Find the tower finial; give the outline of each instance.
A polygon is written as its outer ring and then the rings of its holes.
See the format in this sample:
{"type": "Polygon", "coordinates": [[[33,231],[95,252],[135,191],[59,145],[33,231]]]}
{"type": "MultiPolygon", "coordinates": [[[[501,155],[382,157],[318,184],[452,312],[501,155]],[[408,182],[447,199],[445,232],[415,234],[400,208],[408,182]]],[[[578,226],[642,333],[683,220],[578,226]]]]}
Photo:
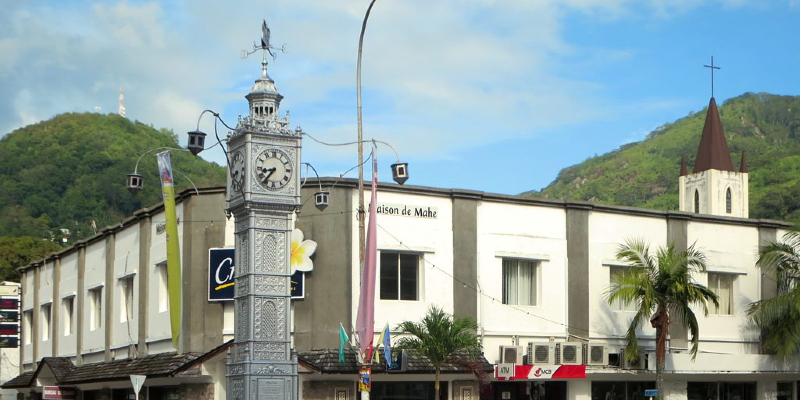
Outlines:
{"type": "Polygon", "coordinates": [[[246,58],[259,50],[263,50],[262,69],[262,78],[268,78],[267,73],[267,67],[268,63],[267,58],[267,52],[275,61],[276,55],[273,50],[280,51],[285,53],[285,45],[278,48],[275,47],[270,44],[271,32],[267,24],[265,18],[262,22],[262,36],[260,41],[260,45],[254,42],[252,51],[242,50],[241,54],[241,58],[246,58]]]}
{"type": "Polygon", "coordinates": [[[123,88],[121,85],[120,89],[119,100],[118,109],[118,113],[120,116],[125,117],[124,95],[124,93],[123,88]]]}
{"type": "Polygon", "coordinates": [[[713,55],[712,57],[711,55],[711,64],[709,65],[704,65],[704,67],[709,68],[711,71],[711,96],[713,99],[714,95],[714,70],[717,69],[717,70],[722,69],[719,67],[714,65],[713,55]]]}

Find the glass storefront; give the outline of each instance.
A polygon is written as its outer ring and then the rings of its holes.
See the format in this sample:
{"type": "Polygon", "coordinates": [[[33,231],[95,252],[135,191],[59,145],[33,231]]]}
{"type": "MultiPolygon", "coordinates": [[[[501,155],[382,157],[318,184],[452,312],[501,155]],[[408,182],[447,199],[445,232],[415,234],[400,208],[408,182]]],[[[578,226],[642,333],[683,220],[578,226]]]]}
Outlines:
{"type": "Polygon", "coordinates": [[[592,384],[591,400],[648,400],[644,395],[644,391],[650,389],[655,389],[655,381],[594,381],[592,384]]]}
{"type": "MultiPolygon", "coordinates": [[[[434,382],[373,382],[370,397],[371,400],[425,400],[434,399],[435,393],[434,382]]],[[[440,382],[440,395],[441,399],[447,399],[448,387],[447,382],[440,382]]]]}
{"type": "Polygon", "coordinates": [[[687,400],[756,400],[756,382],[688,382],[687,387],[687,400]]]}

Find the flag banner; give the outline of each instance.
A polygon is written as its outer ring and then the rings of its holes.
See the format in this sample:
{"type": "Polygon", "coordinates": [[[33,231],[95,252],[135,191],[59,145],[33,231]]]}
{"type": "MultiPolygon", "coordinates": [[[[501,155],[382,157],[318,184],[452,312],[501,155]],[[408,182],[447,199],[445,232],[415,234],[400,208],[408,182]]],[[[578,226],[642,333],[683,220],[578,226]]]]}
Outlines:
{"type": "Polygon", "coordinates": [[[382,335],[384,350],[384,357],[387,364],[387,368],[391,368],[393,366],[392,357],[391,358],[392,353],[391,349],[390,332],[389,324],[387,323],[385,327],[382,335]]]}
{"type": "Polygon", "coordinates": [[[177,220],[172,172],[169,152],[165,151],[157,154],[159,169],[161,180],[165,213],[165,220],[167,255],[167,270],[170,319],[173,346],[180,354],[179,342],[181,323],[181,269],[180,252],[178,238],[177,220]]]}
{"type": "Polygon", "coordinates": [[[340,322],[340,327],[339,336],[340,340],[339,353],[339,361],[340,365],[345,363],[344,348],[345,344],[349,341],[349,339],[344,329],[342,324],[340,322]]]}
{"type": "MultiPolygon", "coordinates": [[[[374,358],[375,363],[379,363],[380,361],[379,353],[378,348],[384,341],[384,337],[386,330],[382,330],[375,345],[374,358]]],[[[388,328],[388,324],[387,322],[387,326],[388,328]]]]}
{"type": "Polygon", "coordinates": [[[371,194],[371,201],[369,207],[369,219],[366,238],[364,267],[362,273],[358,312],[356,324],[356,329],[360,344],[360,349],[366,361],[371,361],[371,353],[374,337],[374,304],[376,279],[377,247],[376,238],[377,230],[376,213],[377,199],[377,164],[376,149],[373,144],[373,170],[371,194]]]}

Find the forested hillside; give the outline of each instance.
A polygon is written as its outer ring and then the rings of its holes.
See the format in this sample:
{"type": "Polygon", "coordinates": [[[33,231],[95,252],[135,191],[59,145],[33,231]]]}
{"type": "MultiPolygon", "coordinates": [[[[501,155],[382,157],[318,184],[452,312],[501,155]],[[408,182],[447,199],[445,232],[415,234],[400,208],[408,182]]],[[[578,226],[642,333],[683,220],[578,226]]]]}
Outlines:
{"type": "MultiPolygon", "coordinates": [[[[626,145],[616,150],[562,170],[554,182],[540,192],[528,192],[523,195],[539,197],[593,201],[608,204],[674,210],[678,209],[678,180],[681,156],[685,156],[691,173],[705,118],[705,108],[673,123],[669,123],[650,133],[644,141],[626,145]]],[[[724,102],[719,111],[735,168],[739,168],[742,151],[746,153],[750,185],[750,217],[755,218],[772,218],[800,223],[800,97],[749,93],[724,102]]]]}
{"type": "MultiPolygon", "coordinates": [[[[133,172],[137,159],[148,150],[160,147],[178,148],[177,136],[168,130],[160,129],[113,114],[80,113],[59,115],[50,120],[19,129],[0,139],[0,242],[5,246],[0,254],[0,270],[11,268],[11,254],[15,245],[21,249],[32,246],[29,241],[11,240],[11,237],[27,237],[59,244],[64,237],[68,238],[68,243],[93,235],[97,229],[119,222],[137,209],[157,203],[161,199],[155,151],[142,157],[137,170],[145,179],[144,190],[135,196],[125,188],[126,175],[133,172]]],[[[178,192],[191,186],[188,177],[198,186],[224,185],[226,169],[183,151],[170,151],[178,192]]]]}

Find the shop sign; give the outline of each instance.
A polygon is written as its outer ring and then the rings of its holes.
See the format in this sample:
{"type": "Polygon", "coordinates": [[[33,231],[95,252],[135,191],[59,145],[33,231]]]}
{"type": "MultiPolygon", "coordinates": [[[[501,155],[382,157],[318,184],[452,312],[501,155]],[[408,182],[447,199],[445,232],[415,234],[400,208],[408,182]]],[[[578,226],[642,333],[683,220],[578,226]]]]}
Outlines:
{"type": "MultiPolygon", "coordinates": [[[[235,281],[235,250],[232,248],[210,248],[209,253],[208,290],[208,301],[233,301],[234,297],[235,281]]],[[[304,298],[304,273],[300,271],[296,271],[291,277],[291,297],[294,299],[300,299],[304,298]]]]}
{"type": "Polygon", "coordinates": [[[19,294],[19,289],[20,289],[19,285],[0,285],[0,296],[18,296],[19,294]]]}
{"type": "Polygon", "coordinates": [[[3,298],[5,299],[0,299],[0,309],[5,310],[17,310],[19,307],[19,302],[17,299],[13,299],[3,298]]]}
{"type": "Polygon", "coordinates": [[[360,392],[371,392],[371,367],[366,365],[361,366],[359,374],[359,380],[358,384],[360,392]]]}
{"type": "Polygon", "coordinates": [[[0,322],[18,322],[19,320],[19,314],[17,310],[3,310],[5,311],[0,311],[0,322]]]}
{"type": "Polygon", "coordinates": [[[499,380],[539,380],[562,379],[586,379],[585,365],[515,365],[513,376],[507,378],[507,372],[500,376],[500,366],[505,364],[499,364],[495,369],[495,377],[499,380]]]}
{"type": "Polygon", "coordinates": [[[393,216],[412,217],[427,219],[438,219],[438,209],[437,207],[403,204],[381,203],[376,204],[376,210],[377,214],[389,215],[393,216]]]}
{"type": "Polygon", "coordinates": [[[0,335],[17,335],[19,332],[19,325],[15,324],[0,324],[0,335]]]}
{"type": "Polygon", "coordinates": [[[47,386],[43,386],[42,399],[45,400],[51,399],[54,400],[74,400],[76,397],[75,393],[75,389],[71,387],[47,386]]]}
{"type": "Polygon", "coordinates": [[[13,336],[2,336],[4,337],[0,337],[0,348],[17,348],[19,343],[18,338],[19,337],[13,336]]]}

